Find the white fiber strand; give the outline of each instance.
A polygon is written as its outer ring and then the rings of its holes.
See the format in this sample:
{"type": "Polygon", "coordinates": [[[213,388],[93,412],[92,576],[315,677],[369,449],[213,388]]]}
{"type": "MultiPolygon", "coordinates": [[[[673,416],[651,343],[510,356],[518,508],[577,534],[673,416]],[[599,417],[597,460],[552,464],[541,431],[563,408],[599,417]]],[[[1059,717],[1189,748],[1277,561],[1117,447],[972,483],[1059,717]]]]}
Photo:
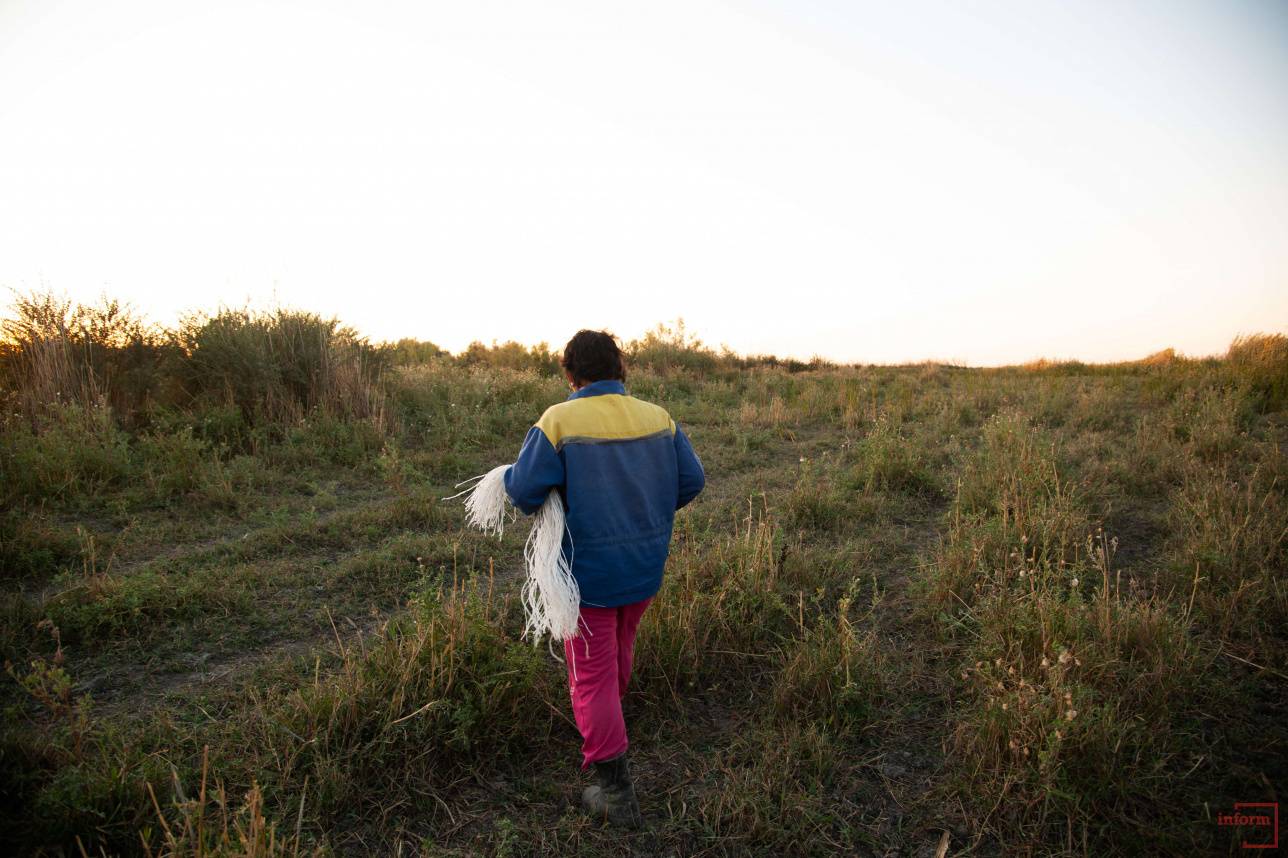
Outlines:
{"type": "Polygon", "coordinates": [[[564,641],[577,635],[580,597],[577,583],[571,572],[571,559],[562,552],[562,542],[566,528],[563,504],[557,491],[551,491],[537,514],[524,551],[528,575],[522,594],[527,619],[524,634],[532,634],[536,640],[548,631],[555,641],[564,641]]]}
{"type": "Polygon", "coordinates": [[[500,537],[503,532],[506,515],[507,496],[504,484],[504,475],[509,466],[503,465],[491,470],[481,477],[472,488],[465,490],[469,493],[465,501],[467,523],[486,533],[490,533],[500,537]]]}
{"type": "MultiPolygon", "coordinates": [[[[524,550],[527,575],[521,594],[526,614],[524,636],[532,635],[534,643],[548,633],[553,640],[562,642],[578,635],[580,596],[578,586],[571,572],[571,558],[564,555],[562,544],[566,530],[565,513],[559,492],[551,491],[537,513],[524,550]]],[[[474,483],[446,500],[465,495],[466,518],[469,525],[500,537],[505,526],[507,498],[503,477],[509,465],[501,465],[481,476],[459,483],[457,487],[474,483]]]]}

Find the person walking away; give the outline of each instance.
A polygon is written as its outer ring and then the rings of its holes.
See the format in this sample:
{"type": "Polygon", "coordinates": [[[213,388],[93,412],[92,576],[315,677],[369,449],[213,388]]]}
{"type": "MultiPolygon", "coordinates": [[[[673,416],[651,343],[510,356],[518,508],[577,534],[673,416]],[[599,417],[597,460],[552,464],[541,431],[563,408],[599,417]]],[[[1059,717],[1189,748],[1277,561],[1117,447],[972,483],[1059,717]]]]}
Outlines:
{"type": "Polygon", "coordinates": [[[563,548],[581,595],[578,635],[564,642],[570,695],[576,724],[582,737],[582,769],[594,768],[597,782],[582,793],[582,804],[590,814],[616,825],[636,827],[642,820],[627,760],[628,739],[621,704],[630,678],[636,632],[644,612],[660,588],[676,511],[692,501],[705,486],[704,470],[687,437],[665,409],[627,394],[623,354],[611,333],[581,330],[567,343],[560,361],[572,391],[567,401],[551,406],[527,433],[517,460],[503,475],[510,502],[527,515],[537,512],[551,490],[559,490],[567,513],[563,548]]]}

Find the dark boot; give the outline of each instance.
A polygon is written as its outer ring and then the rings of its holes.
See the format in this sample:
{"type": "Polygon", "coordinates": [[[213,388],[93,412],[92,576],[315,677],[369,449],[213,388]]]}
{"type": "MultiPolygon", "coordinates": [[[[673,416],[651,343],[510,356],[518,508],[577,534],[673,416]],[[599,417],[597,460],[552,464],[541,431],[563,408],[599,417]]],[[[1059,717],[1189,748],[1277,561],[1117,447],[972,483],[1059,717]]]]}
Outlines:
{"type": "Polygon", "coordinates": [[[626,754],[613,759],[593,764],[598,783],[586,788],[582,795],[582,805],[591,816],[617,826],[635,828],[642,824],[642,818],[630,774],[626,754]]]}

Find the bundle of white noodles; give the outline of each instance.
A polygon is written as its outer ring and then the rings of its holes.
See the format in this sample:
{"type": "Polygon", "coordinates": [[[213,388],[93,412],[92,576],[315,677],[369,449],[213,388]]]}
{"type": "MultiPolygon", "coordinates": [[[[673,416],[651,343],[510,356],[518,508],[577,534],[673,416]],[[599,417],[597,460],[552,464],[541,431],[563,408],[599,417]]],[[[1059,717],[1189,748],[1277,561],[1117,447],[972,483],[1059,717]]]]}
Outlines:
{"type": "MultiPolygon", "coordinates": [[[[579,588],[571,572],[570,562],[561,549],[566,526],[564,508],[558,492],[552,490],[538,511],[524,549],[527,577],[521,593],[526,615],[524,636],[532,634],[534,643],[548,632],[554,641],[563,641],[576,636],[579,616],[579,588]]],[[[508,498],[504,486],[504,474],[509,466],[503,465],[459,485],[475,482],[464,491],[467,523],[483,531],[501,536],[505,524],[508,498]]]]}

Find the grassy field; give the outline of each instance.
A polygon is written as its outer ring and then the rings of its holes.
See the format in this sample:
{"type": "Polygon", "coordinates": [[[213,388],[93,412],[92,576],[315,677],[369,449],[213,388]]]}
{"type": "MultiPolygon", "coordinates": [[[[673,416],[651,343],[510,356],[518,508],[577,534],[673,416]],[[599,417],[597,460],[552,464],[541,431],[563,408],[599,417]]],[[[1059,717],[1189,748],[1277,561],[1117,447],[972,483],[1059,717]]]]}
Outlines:
{"type": "Polygon", "coordinates": [[[635,684],[625,704],[646,829],[629,835],[600,828],[576,811],[578,743],[559,663],[518,636],[522,521],[498,541],[464,529],[460,504],[441,502],[457,481],[512,459],[530,423],[567,394],[548,349],[479,345],[456,357],[423,343],[374,348],[343,327],[302,313],[220,313],[159,332],[111,305],[84,309],[33,297],[17,306],[0,350],[5,415],[0,443],[0,644],[6,664],[0,761],[0,845],[7,854],[291,855],[319,853],[425,855],[933,855],[946,835],[949,855],[1237,854],[1243,832],[1216,825],[1237,801],[1280,801],[1288,761],[1288,341],[1277,335],[1238,340],[1225,357],[1194,361],[1168,354],[1124,365],[839,367],[715,353],[679,331],[660,329],[630,346],[629,390],[666,407],[685,426],[707,470],[708,490],[679,516],[664,588],[641,628],[635,684]]]}

